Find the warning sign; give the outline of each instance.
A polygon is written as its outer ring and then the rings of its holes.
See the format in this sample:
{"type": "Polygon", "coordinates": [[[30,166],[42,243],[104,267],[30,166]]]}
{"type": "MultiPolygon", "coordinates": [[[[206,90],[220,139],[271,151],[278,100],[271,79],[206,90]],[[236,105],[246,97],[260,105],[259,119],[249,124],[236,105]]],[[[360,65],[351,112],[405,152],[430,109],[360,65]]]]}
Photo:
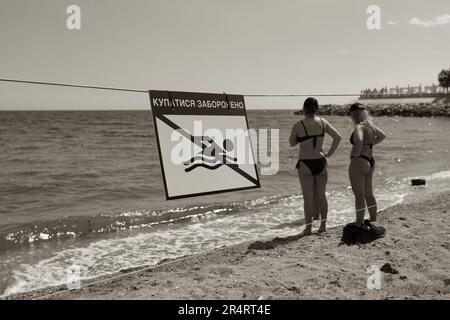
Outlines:
{"type": "Polygon", "coordinates": [[[149,91],[154,123],[165,189],[167,200],[173,199],[205,195],[224,192],[259,188],[260,184],[252,149],[248,128],[244,99],[243,95],[235,95],[183,92],[149,91]]]}

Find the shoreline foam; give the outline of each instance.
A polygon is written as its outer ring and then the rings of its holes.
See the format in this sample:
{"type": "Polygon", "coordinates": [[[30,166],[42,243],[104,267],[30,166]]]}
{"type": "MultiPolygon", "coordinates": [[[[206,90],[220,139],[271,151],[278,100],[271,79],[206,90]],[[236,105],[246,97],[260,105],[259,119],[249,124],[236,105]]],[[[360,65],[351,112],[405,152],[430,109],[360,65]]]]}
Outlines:
{"type": "Polygon", "coordinates": [[[391,299],[418,299],[423,298],[450,299],[450,252],[448,215],[450,208],[448,200],[450,192],[446,191],[422,201],[397,205],[386,210],[380,216],[380,223],[388,228],[386,237],[365,245],[338,246],[342,227],[330,228],[326,234],[302,238],[296,236],[274,239],[268,242],[247,242],[176,260],[170,263],[164,262],[145,271],[135,268],[121,271],[115,274],[86,281],[83,285],[102,280],[107,280],[75,291],[56,293],[64,287],[46,289],[9,296],[5,299],[33,299],[48,294],[58,293],[47,298],[66,299],[289,299],[391,299]],[[369,291],[366,286],[368,266],[381,265],[389,262],[400,274],[382,274],[382,289],[369,291]],[[111,279],[119,274],[121,278],[111,279]],[[138,270],[133,274],[124,274],[138,270]]]}

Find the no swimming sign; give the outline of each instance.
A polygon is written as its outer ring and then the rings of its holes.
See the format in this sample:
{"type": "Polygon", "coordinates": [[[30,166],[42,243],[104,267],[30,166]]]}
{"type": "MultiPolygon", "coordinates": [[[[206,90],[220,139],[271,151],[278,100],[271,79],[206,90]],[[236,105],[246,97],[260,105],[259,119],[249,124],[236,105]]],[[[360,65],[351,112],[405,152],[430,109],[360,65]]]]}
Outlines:
{"type": "Polygon", "coordinates": [[[205,195],[224,192],[259,188],[260,184],[249,134],[244,99],[243,95],[234,95],[186,92],[154,91],[149,91],[154,124],[166,195],[167,200],[173,199],[205,195]]]}

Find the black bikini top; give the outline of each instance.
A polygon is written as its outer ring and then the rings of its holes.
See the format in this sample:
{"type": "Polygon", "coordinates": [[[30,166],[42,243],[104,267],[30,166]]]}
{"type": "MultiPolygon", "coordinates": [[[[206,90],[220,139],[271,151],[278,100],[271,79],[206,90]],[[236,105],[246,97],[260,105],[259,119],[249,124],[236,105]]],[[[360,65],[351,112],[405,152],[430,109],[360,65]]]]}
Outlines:
{"type": "MultiPolygon", "coordinates": [[[[350,142],[353,146],[354,144],[354,133],[352,133],[350,137],[350,142]]],[[[370,150],[371,149],[373,148],[373,144],[371,143],[364,143],[363,141],[363,145],[365,145],[369,146],[370,150]]]]}
{"type": "Polygon", "coordinates": [[[323,129],[321,134],[317,135],[309,135],[303,121],[300,121],[303,127],[305,132],[305,136],[301,137],[297,137],[297,141],[300,142],[300,143],[309,139],[313,139],[313,144],[315,149],[316,147],[317,141],[317,137],[324,137],[325,133],[325,126],[322,118],[319,120],[321,120],[323,129]]]}

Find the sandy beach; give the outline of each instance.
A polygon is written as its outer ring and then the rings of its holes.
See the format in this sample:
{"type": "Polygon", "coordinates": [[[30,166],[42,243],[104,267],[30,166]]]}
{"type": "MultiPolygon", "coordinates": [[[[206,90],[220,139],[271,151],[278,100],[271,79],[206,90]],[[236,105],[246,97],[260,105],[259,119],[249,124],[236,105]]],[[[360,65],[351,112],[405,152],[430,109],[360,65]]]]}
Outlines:
{"type": "Polygon", "coordinates": [[[368,244],[349,246],[339,245],[342,227],[331,228],[324,234],[301,238],[293,237],[263,242],[248,242],[171,262],[167,261],[161,265],[148,270],[126,270],[117,274],[115,279],[101,278],[84,282],[81,290],[56,292],[66,288],[52,288],[8,297],[16,299],[33,299],[50,294],[46,299],[450,299],[450,228],[448,221],[450,191],[423,200],[391,207],[380,214],[379,224],[387,228],[387,236],[368,244]],[[393,273],[381,272],[381,289],[367,289],[367,267],[374,265],[381,267],[387,263],[391,265],[393,273]],[[86,285],[94,281],[98,284],[86,285]],[[133,271],[129,276],[124,274],[133,271]]]}

